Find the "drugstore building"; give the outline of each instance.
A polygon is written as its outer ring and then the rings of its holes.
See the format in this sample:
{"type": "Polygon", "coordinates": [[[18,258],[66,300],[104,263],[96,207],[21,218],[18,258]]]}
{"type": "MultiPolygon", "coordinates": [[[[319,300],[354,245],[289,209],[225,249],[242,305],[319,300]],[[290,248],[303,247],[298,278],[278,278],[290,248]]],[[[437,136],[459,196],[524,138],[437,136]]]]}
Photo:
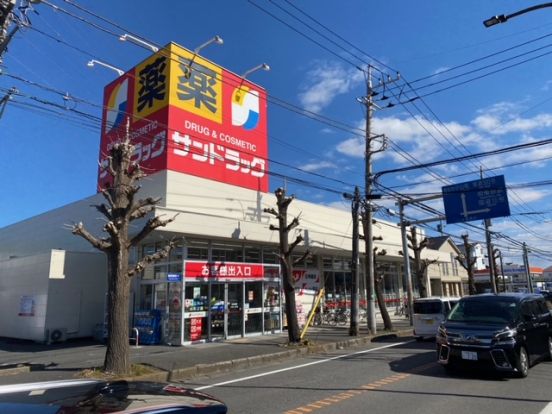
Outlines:
{"type": "MultiPolygon", "coordinates": [[[[105,87],[98,190],[109,187],[108,150],[128,130],[135,148],[135,159],[148,174],[137,197],[161,197],[161,202],[144,221],[154,216],[175,217],[166,227],[158,228],[131,253],[133,263],[175,239],[176,245],[167,259],[149,267],[133,281],[130,327],[140,330],[142,342],[161,342],[175,345],[270,333],[283,329],[281,283],[278,261],[278,233],[268,227],[276,221],[263,209],[276,207],[276,196],[269,191],[266,94],[263,89],[175,44],[171,43],[105,87]]],[[[0,325],[0,335],[46,341],[95,335],[103,322],[106,279],[105,257],[83,240],[71,234],[67,224],[81,221],[92,234],[102,234],[102,219],[92,205],[104,203],[103,195],[99,194],[7,227],[0,230],[0,296],[13,299],[0,302],[0,309],[7,318],[0,325]],[[85,272],[87,281],[97,280],[93,286],[78,282],[85,272]],[[70,310],[59,303],[69,297],[70,310]],[[35,268],[38,255],[42,266],[35,268]],[[87,253],[86,261],[77,253],[87,253]]],[[[325,286],[327,301],[346,301],[351,279],[351,212],[295,200],[289,205],[289,217],[301,217],[292,237],[301,234],[305,242],[296,249],[299,257],[307,248],[313,255],[295,270],[299,321],[303,324],[316,291],[325,286]]],[[[376,245],[387,253],[380,264],[387,297],[397,301],[403,294],[403,279],[400,232],[396,224],[380,221],[374,227],[374,236],[382,236],[376,245]]],[[[137,233],[142,226],[139,222],[132,230],[137,233]]]]}

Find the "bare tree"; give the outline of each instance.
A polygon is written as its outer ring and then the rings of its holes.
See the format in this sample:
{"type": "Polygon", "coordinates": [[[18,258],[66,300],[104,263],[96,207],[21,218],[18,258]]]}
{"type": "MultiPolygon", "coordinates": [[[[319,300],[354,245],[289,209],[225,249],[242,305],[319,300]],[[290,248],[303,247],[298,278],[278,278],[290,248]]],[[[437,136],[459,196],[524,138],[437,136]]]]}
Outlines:
{"type": "Polygon", "coordinates": [[[139,243],[155,229],[164,226],[174,220],[176,216],[172,218],[164,220],[159,217],[151,217],[139,232],[131,237],[129,233],[130,222],[143,218],[152,212],[161,199],[149,197],[135,202],[135,197],[140,188],[136,183],[145,176],[137,163],[130,161],[135,147],[129,142],[128,125],[125,139],[121,142],[114,144],[110,151],[108,171],[114,179],[112,185],[101,192],[108,203],[93,206],[108,220],[102,229],[108,234],[104,238],[97,237],[88,232],[82,222],[72,225],[72,233],[85,239],[94,247],[106,254],[108,265],[108,289],[107,302],[108,324],[107,348],[103,368],[106,372],[122,375],[130,373],[129,340],[129,302],[131,278],[141,272],[147,265],[167,257],[173,245],[172,240],[164,248],[142,258],[131,269],[129,265],[129,250],[139,243]]]}
{"type": "Polygon", "coordinates": [[[427,297],[426,273],[429,266],[437,262],[437,260],[429,259],[421,259],[421,253],[428,245],[428,239],[425,237],[422,241],[418,243],[417,236],[417,229],[414,225],[411,229],[411,234],[407,237],[410,243],[408,247],[413,250],[414,256],[410,256],[413,266],[412,272],[418,283],[419,294],[421,298],[427,297]]]}
{"type": "Polygon", "coordinates": [[[386,250],[384,249],[377,253],[378,247],[374,247],[373,251],[373,255],[375,274],[375,290],[376,296],[380,311],[384,324],[384,329],[389,330],[393,330],[393,327],[391,319],[385,303],[385,298],[383,293],[384,275],[384,271],[383,267],[377,263],[377,256],[383,256],[387,254],[386,250]]]}
{"type": "Polygon", "coordinates": [[[456,257],[456,259],[460,264],[468,273],[468,290],[470,296],[476,294],[475,284],[474,277],[474,266],[476,262],[476,258],[472,256],[472,246],[468,240],[468,234],[464,234],[460,237],[462,237],[464,245],[464,253],[456,257]]]}
{"type": "Polygon", "coordinates": [[[293,276],[293,267],[305,259],[309,254],[308,250],[297,260],[293,260],[292,253],[296,246],[303,241],[302,235],[298,235],[295,240],[290,245],[288,239],[290,230],[298,226],[299,222],[298,218],[294,218],[288,226],[287,221],[287,210],[289,205],[293,200],[295,196],[286,197],[284,188],[278,188],[275,192],[277,200],[277,211],[271,208],[265,208],[264,212],[274,215],[278,220],[278,226],[270,225],[270,230],[279,230],[279,258],[282,269],[283,285],[285,300],[285,311],[287,320],[288,338],[290,344],[295,344],[300,343],[300,335],[296,309],[295,292],[295,284],[293,276]]]}

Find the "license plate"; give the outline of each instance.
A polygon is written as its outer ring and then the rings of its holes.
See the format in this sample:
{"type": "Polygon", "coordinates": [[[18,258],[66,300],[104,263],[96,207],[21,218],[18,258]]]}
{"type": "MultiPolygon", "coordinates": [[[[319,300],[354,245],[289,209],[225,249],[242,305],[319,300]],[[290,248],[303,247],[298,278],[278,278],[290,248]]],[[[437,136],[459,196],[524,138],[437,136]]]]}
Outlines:
{"type": "Polygon", "coordinates": [[[478,359],[477,354],[477,352],[467,351],[462,351],[461,353],[462,359],[469,360],[476,360],[478,359]]]}
{"type": "Polygon", "coordinates": [[[425,320],[425,323],[431,325],[433,324],[433,319],[429,319],[425,320]]]}

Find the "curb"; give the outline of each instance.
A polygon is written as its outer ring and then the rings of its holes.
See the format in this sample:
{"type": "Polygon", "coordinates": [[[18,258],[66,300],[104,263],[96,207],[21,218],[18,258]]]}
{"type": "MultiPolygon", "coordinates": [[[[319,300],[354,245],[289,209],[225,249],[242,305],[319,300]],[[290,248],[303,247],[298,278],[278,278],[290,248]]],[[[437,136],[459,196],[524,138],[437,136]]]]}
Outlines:
{"type": "MultiPolygon", "coordinates": [[[[412,334],[411,328],[373,336],[368,335],[330,343],[308,345],[304,347],[292,349],[285,351],[242,358],[210,364],[198,364],[192,367],[172,370],[168,373],[166,381],[179,381],[193,378],[197,376],[228,372],[235,370],[260,366],[269,363],[297,358],[307,355],[344,349],[372,342],[376,342],[381,340],[407,336],[412,334]]],[[[134,380],[144,380],[145,375],[134,380]]]]}
{"type": "Polygon", "coordinates": [[[0,367],[0,376],[6,376],[27,373],[31,371],[31,367],[27,365],[14,365],[16,366],[3,367],[5,366],[0,367]]]}

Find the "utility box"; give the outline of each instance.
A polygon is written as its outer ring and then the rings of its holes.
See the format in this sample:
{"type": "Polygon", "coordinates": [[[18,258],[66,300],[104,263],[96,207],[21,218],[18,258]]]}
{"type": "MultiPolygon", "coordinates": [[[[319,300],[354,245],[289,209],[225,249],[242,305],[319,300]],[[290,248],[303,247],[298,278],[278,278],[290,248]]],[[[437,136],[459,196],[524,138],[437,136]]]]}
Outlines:
{"type": "Polygon", "coordinates": [[[72,338],[93,337],[95,325],[103,323],[105,294],[107,288],[105,255],[100,253],[72,252],[61,250],[52,250],[46,253],[23,257],[14,257],[0,262],[0,336],[50,343],[61,342],[72,338]]]}

